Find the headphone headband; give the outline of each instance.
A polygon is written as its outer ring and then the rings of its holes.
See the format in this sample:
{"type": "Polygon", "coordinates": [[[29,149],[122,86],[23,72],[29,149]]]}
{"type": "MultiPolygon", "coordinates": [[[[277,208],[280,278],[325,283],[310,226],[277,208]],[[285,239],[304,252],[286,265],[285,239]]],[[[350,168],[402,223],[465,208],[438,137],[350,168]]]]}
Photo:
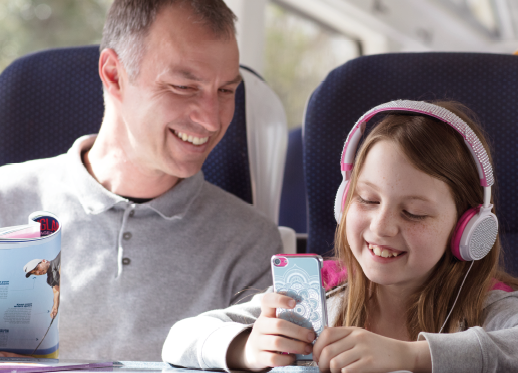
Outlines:
{"type": "Polygon", "coordinates": [[[341,160],[341,169],[343,173],[352,170],[355,156],[356,148],[365,129],[365,125],[369,119],[380,112],[393,111],[402,111],[418,113],[434,117],[448,124],[463,136],[464,140],[471,152],[477,166],[481,186],[486,187],[490,187],[494,182],[493,171],[486,151],[482,144],[472,129],[461,118],[444,108],[427,102],[406,100],[396,100],[375,107],[364,114],[356,123],[350,132],[344,145],[341,160]]]}

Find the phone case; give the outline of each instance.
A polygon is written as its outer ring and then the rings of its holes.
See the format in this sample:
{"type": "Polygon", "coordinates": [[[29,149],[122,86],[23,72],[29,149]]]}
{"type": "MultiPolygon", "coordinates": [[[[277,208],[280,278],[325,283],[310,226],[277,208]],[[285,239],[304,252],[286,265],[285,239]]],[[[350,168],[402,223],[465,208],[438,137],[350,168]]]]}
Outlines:
{"type": "MultiPolygon", "coordinates": [[[[279,254],[272,256],[271,263],[274,288],[274,292],[292,297],[297,303],[294,309],[277,309],[277,317],[281,318],[307,328],[315,332],[318,337],[327,325],[327,312],[325,294],[325,290],[322,285],[321,269],[323,264],[323,260],[319,255],[313,254],[279,254]]],[[[297,360],[312,360],[312,354],[307,355],[296,355],[297,360]]]]}

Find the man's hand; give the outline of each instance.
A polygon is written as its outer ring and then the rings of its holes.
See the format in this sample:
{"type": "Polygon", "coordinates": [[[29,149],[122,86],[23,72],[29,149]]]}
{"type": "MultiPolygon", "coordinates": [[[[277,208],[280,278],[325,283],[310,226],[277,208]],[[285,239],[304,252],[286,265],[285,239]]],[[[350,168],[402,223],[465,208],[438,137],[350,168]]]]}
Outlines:
{"type": "Polygon", "coordinates": [[[288,365],[294,362],[295,358],[294,354],[308,354],[312,352],[312,342],[315,338],[315,333],[293,323],[276,317],[276,308],[294,309],[296,302],[292,298],[274,293],[266,293],[263,298],[261,304],[261,314],[254,324],[252,331],[249,335],[245,333],[239,336],[232,342],[227,355],[227,363],[230,368],[263,368],[288,365]]]}
{"type": "Polygon", "coordinates": [[[388,372],[400,370],[409,370],[413,372],[431,372],[431,359],[427,341],[413,342],[405,342],[381,336],[357,327],[331,327],[324,330],[315,344],[313,350],[313,358],[318,364],[320,371],[329,370],[333,373],[362,372],[388,372]]]}
{"type": "Polygon", "coordinates": [[[53,319],[57,316],[58,310],[58,308],[57,307],[53,307],[50,313],[51,320],[52,319],[53,319]]]}
{"type": "Polygon", "coordinates": [[[32,358],[32,356],[28,355],[20,355],[15,353],[5,352],[0,351],[0,357],[17,357],[28,358],[26,357],[32,358]]]}

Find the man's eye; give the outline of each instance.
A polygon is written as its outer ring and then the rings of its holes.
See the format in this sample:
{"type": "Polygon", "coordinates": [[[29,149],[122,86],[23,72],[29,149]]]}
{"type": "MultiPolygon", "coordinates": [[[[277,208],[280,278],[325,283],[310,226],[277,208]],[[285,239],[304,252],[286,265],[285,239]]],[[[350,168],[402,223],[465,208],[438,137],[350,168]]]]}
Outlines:
{"type": "Polygon", "coordinates": [[[219,89],[220,92],[226,94],[233,94],[234,92],[234,90],[221,88],[222,89],[219,89]]]}
{"type": "Polygon", "coordinates": [[[173,85],[174,88],[180,90],[186,90],[190,88],[186,86],[177,85],[173,85]]]}

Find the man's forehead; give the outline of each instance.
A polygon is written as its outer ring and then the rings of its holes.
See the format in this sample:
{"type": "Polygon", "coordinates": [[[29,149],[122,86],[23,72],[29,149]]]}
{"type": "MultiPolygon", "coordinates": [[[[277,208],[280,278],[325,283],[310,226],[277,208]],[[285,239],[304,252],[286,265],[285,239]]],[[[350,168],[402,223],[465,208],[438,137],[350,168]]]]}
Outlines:
{"type": "Polygon", "coordinates": [[[150,44],[162,51],[173,49],[176,53],[187,54],[196,59],[198,53],[202,59],[205,58],[207,53],[211,54],[215,50],[231,46],[237,48],[236,36],[232,33],[216,33],[209,25],[204,22],[200,22],[190,13],[193,11],[177,6],[168,7],[159,13],[155,21],[151,24],[150,29],[146,36],[146,41],[150,44]]]}
{"type": "MultiPolygon", "coordinates": [[[[161,76],[170,76],[182,78],[188,80],[203,82],[207,82],[210,81],[210,77],[205,76],[193,70],[187,68],[177,67],[173,67],[171,68],[167,68],[162,72],[161,76]]],[[[243,79],[238,71],[237,75],[229,76],[230,79],[223,82],[226,84],[231,84],[240,83],[243,79]]]]}
{"type": "Polygon", "coordinates": [[[235,34],[230,30],[227,32],[215,32],[208,22],[201,20],[197,14],[195,14],[190,6],[184,7],[180,4],[175,4],[167,7],[160,10],[150,27],[148,36],[155,34],[158,39],[164,40],[166,35],[170,37],[177,42],[193,40],[199,41],[203,40],[207,42],[226,41],[235,39],[235,34]]]}

